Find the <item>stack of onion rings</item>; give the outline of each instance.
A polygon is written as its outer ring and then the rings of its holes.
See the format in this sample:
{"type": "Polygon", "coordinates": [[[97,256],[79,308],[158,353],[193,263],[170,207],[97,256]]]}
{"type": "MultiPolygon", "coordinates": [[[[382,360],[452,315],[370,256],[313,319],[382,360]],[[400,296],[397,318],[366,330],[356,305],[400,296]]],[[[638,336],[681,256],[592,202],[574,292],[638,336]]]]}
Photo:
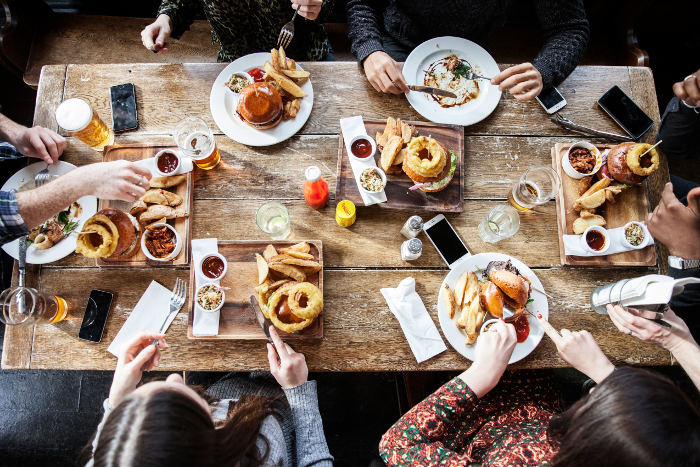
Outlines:
{"type": "Polygon", "coordinates": [[[281,330],[287,332],[296,332],[302,330],[311,325],[314,319],[320,314],[323,309],[323,299],[320,290],[314,285],[308,282],[292,282],[277,289],[270,297],[267,304],[267,316],[276,327],[281,330]],[[287,323],[283,322],[277,314],[283,300],[287,300],[287,304],[296,322],[287,323]]]}
{"type": "Polygon", "coordinates": [[[119,236],[118,230],[115,224],[105,215],[97,214],[86,221],[82,228],[77,240],[76,252],[90,258],[99,258],[108,257],[114,253],[117,247],[119,236]],[[96,233],[101,239],[101,243],[97,244],[93,243],[92,238],[96,233]]]}

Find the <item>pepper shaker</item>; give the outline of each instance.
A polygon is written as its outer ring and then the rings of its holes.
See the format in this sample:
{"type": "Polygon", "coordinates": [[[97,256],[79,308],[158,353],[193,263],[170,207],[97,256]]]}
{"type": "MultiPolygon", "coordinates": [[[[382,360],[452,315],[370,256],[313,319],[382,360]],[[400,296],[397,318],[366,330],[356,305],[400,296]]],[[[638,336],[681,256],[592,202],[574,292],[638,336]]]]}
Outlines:
{"type": "Polygon", "coordinates": [[[401,230],[401,234],[410,239],[416,237],[421,231],[423,227],[423,221],[420,216],[414,215],[409,218],[404,225],[401,230]]]}
{"type": "Polygon", "coordinates": [[[422,243],[420,239],[416,238],[412,238],[403,242],[401,246],[401,254],[402,260],[406,261],[410,261],[418,259],[422,253],[422,243]]]}

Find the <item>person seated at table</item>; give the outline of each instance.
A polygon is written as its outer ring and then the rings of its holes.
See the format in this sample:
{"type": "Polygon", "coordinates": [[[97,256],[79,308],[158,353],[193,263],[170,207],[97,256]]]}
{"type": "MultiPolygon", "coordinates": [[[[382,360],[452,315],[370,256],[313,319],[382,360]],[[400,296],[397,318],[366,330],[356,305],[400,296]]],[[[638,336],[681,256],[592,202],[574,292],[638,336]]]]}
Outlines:
{"type": "Polygon", "coordinates": [[[516,334],[513,325],[499,321],[477,339],[474,361],[470,367],[413,408],[385,433],[379,445],[380,455],[387,465],[465,465],[469,464],[500,465],[548,464],[572,466],[607,465],[623,466],[696,465],[700,462],[700,412],[686,395],[664,376],[645,370],[628,367],[615,369],[587,331],[571,332],[562,328],[557,344],[559,356],[598,383],[596,388],[562,413],[559,394],[553,387],[553,378],[540,372],[515,372],[502,376],[516,344],[516,334]]]}
{"type": "Polygon", "coordinates": [[[13,121],[4,115],[0,113],[0,159],[16,159],[26,157],[36,158],[44,160],[48,164],[52,164],[56,163],[66,147],[67,142],[62,136],[51,130],[40,126],[36,126],[29,128],[13,121]]]}
{"type": "MultiPolygon", "coordinates": [[[[416,2],[401,0],[348,0],[346,6],[348,29],[352,52],[363,65],[367,78],[375,90],[392,94],[409,93],[407,83],[397,62],[405,61],[409,53],[422,42],[435,37],[446,36],[458,36],[480,43],[486,42],[490,34],[504,24],[509,1],[474,0],[463,2],[436,0],[416,2]]],[[[588,43],[589,29],[582,0],[533,0],[538,19],[544,31],[545,41],[540,51],[531,63],[522,63],[508,68],[495,75],[491,82],[503,91],[507,90],[517,99],[523,101],[533,99],[545,88],[559,84],[572,72],[581,59],[588,43]]]]}
{"type": "Polygon", "coordinates": [[[150,343],[156,338],[161,348],[168,349],[163,335],[141,335],[126,346],[119,357],[108,399],[104,401],[105,414],[92,441],[83,454],[91,455],[86,466],[145,466],[196,465],[200,466],[237,465],[267,465],[332,466],[333,459],[327,447],[318,405],[315,381],[308,381],[308,369],[303,354],[298,353],[282,340],[272,326],[269,331],[274,344],[266,344],[271,374],[279,385],[270,390],[270,378],[259,375],[246,378],[226,377],[203,391],[187,386],[179,374],[172,374],[164,381],[153,381],[137,387],[144,371],[149,371],[157,366],[161,358],[160,349],[150,343]]]}
{"type": "Polygon", "coordinates": [[[660,146],[666,156],[684,158],[700,158],[700,70],[685,77],[682,81],[676,82],[673,86],[674,97],[669,101],[662,118],[656,140],[662,140],[660,146]]]}
{"type": "Polygon", "coordinates": [[[169,38],[179,39],[193,22],[198,11],[202,6],[211,27],[213,43],[219,42],[218,62],[229,62],[248,54],[260,52],[267,52],[272,48],[276,48],[278,39],[282,26],[291,20],[295,9],[300,17],[295,20],[295,31],[294,36],[286,51],[288,56],[298,61],[308,61],[333,60],[331,47],[323,23],[324,18],[331,11],[334,0],[272,0],[236,1],[212,0],[162,0],[158,12],[157,19],[141,31],[142,44],[148,49],[157,53],[166,53],[170,47],[169,38]]]}

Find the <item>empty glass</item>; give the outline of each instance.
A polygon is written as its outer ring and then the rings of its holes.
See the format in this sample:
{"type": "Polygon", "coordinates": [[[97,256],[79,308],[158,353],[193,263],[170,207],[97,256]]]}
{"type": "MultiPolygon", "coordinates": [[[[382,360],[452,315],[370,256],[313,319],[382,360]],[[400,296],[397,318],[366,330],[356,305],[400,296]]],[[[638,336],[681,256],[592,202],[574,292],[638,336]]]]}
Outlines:
{"type": "Polygon", "coordinates": [[[492,208],[483,221],[479,224],[478,229],[479,234],[483,241],[490,243],[495,243],[499,241],[512,236],[518,232],[520,224],[520,218],[517,210],[510,206],[503,204],[492,208]]]}
{"type": "Polygon", "coordinates": [[[0,306],[2,310],[0,318],[5,325],[29,325],[37,323],[55,323],[64,320],[68,318],[68,308],[67,303],[63,298],[38,291],[37,289],[24,287],[16,287],[7,289],[0,293],[0,306]]]}
{"type": "Polygon", "coordinates": [[[275,240],[281,240],[287,238],[291,231],[290,226],[289,213],[285,206],[278,202],[268,202],[263,205],[257,210],[256,217],[256,223],[261,230],[272,237],[275,240]]]}
{"type": "Polygon", "coordinates": [[[524,212],[531,210],[534,206],[543,204],[553,199],[558,192],[561,186],[561,182],[559,176],[551,167],[545,166],[535,166],[524,172],[520,179],[513,187],[509,195],[509,201],[512,206],[519,211],[524,212]]]}

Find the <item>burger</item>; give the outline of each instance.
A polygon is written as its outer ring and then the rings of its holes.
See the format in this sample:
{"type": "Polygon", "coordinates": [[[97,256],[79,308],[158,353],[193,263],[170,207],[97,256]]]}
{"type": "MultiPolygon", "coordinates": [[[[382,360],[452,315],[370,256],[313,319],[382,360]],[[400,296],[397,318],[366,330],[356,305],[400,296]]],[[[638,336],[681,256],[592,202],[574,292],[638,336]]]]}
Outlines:
{"type": "Polygon", "coordinates": [[[640,184],[646,177],[658,170],[660,163],[659,153],[656,149],[652,149],[644,155],[644,153],[652,147],[650,144],[626,142],[615,146],[611,148],[599,172],[599,177],[603,177],[628,185],[640,184]]]}
{"type": "Polygon", "coordinates": [[[452,150],[448,153],[442,145],[431,137],[419,136],[412,138],[407,147],[402,166],[403,170],[414,183],[419,185],[419,189],[426,192],[437,192],[446,188],[454,176],[457,165],[457,157],[452,150]]]}
{"type": "Polygon", "coordinates": [[[244,87],[239,94],[236,112],[240,119],[246,124],[256,129],[260,130],[272,128],[279,124],[283,116],[283,106],[282,99],[278,91],[273,87],[264,82],[255,82],[244,87]]]}
{"type": "Polygon", "coordinates": [[[503,317],[503,310],[506,306],[514,315],[507,320],[514,319],[523,313],[530,297],[531,288],[529,280],[520,274],[510,261],[494,261],[489,263],[484,274],[489,279],[480,284],[479,297],[480,304],[485,311],[498,318],[503,317]]]}
{"type": "Polygon", "coordinates": [[[85,222],[77,239],[76,252],[90,258],[123,259],[133,256],[139,249],[139,244],[141,229],[137,220],[129,214],[113,208],[108,208],[98,212],[85,222]]]}

